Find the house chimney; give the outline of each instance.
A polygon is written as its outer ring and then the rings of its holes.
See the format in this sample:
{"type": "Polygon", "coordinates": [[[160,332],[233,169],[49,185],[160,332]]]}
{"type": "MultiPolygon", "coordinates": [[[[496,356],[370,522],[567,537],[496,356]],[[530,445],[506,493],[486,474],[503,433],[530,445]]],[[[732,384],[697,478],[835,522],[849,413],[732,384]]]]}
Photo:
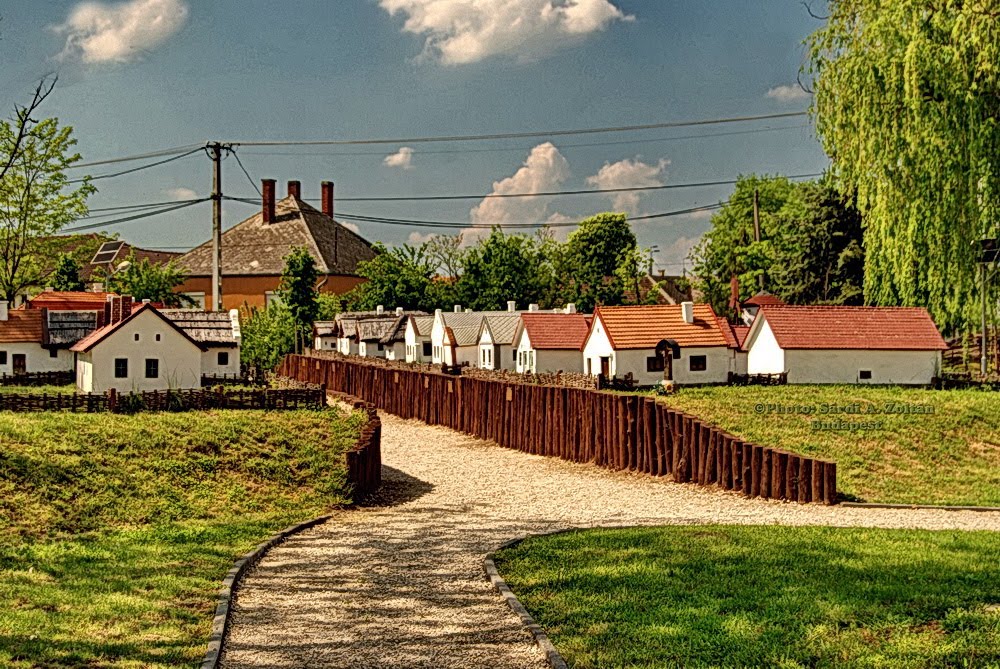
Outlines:
{"type": "Polygon", "coordinates": [[[568,303],[565,309],[565,313],[569,314],[573,314],[577,313],[576,303],[568,303]]]}
{"type": "Polygon", "coordinates": [[[529,312],[535,312],[539,311],[539,305],[537,304],[529,304],[528,308],[529,312]]]}
{"type": "Polygon", "coordinates": [[[694,322],[693,307],[694,306],[693,302],[686,301],[681,303],[681,307],[682,315],[684,322],[690,324],[694,322]]]}
{"type": "Polygon", "coordinates": [[[122,305],[121,298],[117,296],[109,296],[110,308],[110,313],[108,319],[108,325],[118,323],[121,319],[122,305]]]}
{"type": "Polygon", "coordinates": [[[404,311],[403,307],[397,307],[395,310],[395,314],[398,316],[402,316],[404,315],[404,311]]]}
{"type": "Polygon", "coordinates": [[[515,312],[516,310],[516,302],[514,301],[508,301],[507,304],[507,311],[510,312],[515,312]]]}
{"type": "Polygon", "coordinates": [[[462,307],[460,304],[456,304],[455,306],[454,304],[454,313],[461,313],[462,311],[462,307]]]}
{"type": "Polygon", "coordinates": [[[263,204],[262,208],[263,218],[263,223],[270,224],[274,222],[275,218],[275,201],[276,181],[273,179],[264,179],[262,182],[262,190],[263,204]]]}
{"type": "Polygon", "coordinates": [[[332,218],[334,218],[334,183],[330,181],[323,181],[321,184],[321,209],[323,214],[332,218]]]}
{"type": "Polygon", "coordinates": [[[438,308],[439,309],[435,309],[435,317],[438,317],[442,315],[442,310],[438,308]]]}
{"type": "Polygon", "coordinates": [[[9,311],[9,305],[7,301],[0,301],[0,321],[7,321],[9,318],[8,309],[9,311]]]}
{"type": "Polygon", "coordinates": [[[122,310],[121,318],[124,319],[130,316],[132,312],[133,301],[134,301],[132,296],[121,296],[121,312],[122,310]]]}
{"type": "Polygon", "coordinates": [[[297,180],[291,180],[287,182],[287,195],[293,197],[297,200],[301,200],[301,182],[297,180]]]}
{"type": "Polygon", "coordinates": [[[379,315],[383,315],[384,313],[384,306],[379,304],[376,308],[376,314],[379,315]]]}

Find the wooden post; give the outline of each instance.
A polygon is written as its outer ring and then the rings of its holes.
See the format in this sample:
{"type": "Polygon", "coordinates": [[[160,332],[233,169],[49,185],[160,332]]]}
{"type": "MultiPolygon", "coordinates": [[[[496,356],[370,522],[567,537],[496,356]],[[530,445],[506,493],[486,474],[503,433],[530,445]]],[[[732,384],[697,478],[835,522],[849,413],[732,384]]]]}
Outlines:
{"type": "Polygon", "coordinates": [[[761,455],[760,484],[758,492],[759,496],[766,498],[772,498],[771,484],[772,462],[772,450],[769,448],[761,448],[761,455]]]}
{"type": "Polygon", "coordinates": [[[812,463],[811,480],[811,491],[810,496],[812,502],[823,503],[823,496],[824,468],[825,462],[813,459],[812,463]]]}
{"type": "Polygon", "coordinates": [[[836,476],[836,463],[832,462],[826,462],[824,468],[823,503],[832,505],[837,503],[836,476]]]}
{"type": "Polygon", "coordinates": [[[798,457],[799,463],[797,499],[798,503],[808,503],[810,500],[810,489],[812,462],[809,458],[802,457],[798,457]]]}

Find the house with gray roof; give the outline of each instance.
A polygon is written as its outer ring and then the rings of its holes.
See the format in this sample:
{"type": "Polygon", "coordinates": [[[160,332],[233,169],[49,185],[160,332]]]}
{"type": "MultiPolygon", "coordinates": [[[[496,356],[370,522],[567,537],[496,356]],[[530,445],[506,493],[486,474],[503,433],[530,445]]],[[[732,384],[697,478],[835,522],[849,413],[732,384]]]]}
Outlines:
{"type": "MultiPolygon", "coordinates": [[[[461,305],[455,305],[453,312],[436,311],[431,332],[432,363],[453,366],[467,366],[484,367],[480,343],[484,327],[488,328],[490,338],[496,336],[498,340],[507,343],[496,346],[506,346],[508,358],[513,355],[510,351],[518,316],[514,302],[509,302],[507,311],[484,311],[476,312],[462,309],[461,305]],[[484,319],[488,319],[488,323],[484,326],[484,319]]],[[[503,351],[498,349],[491,355],[503,355],[503,351]]],[[[513,368],[514,361],[511,357],[511,365],[496,368],[513,368]]],[[[532,305],[532,309],[537,309],[537,305],[532,305]]]]}
{"type": "Polygon", "coordinates": [[[514,370],[516,366],[516,350],[513,345],[515,335],[520,319],[520,312],[486,313],[481,322],[478,340],[479,350],[479,357],[478,366],[485,369],[508,370],[514,370]]]}
{"type": "Polygon", "coordinates": [[[189,309],[161,309],[159,312],[202,347],[202,376],[239,376],[241,372],[241,358],[240,354],[241,336],[239,311],[235,309],[225,312],[211,312],[189,309]]]}
{"type": "Polygon", "coordinates": [[[436,316],[425,316],[409,315],[406,321],[404,338],[405,350],[405,361],[409,363],[432,363],[433,357],[432,332],[436,316]]]}

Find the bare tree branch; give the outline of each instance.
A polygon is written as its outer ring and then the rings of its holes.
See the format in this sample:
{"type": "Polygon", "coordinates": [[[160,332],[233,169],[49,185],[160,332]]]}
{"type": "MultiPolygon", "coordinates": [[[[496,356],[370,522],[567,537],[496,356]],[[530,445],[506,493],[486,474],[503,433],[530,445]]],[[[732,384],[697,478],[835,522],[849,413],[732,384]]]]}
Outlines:
{"type": "Polygon", "coordinates": [[[52,92],[58,80],[58,75],[43,77],[36,87],[30,103],[25,106],[15,105],[14,115],[11,119],[16,128],[15,137],[5,164],[0,169],[0,180],[1,182],[16,160],[22,144],[38,121],[31,117],[52,92]]]}

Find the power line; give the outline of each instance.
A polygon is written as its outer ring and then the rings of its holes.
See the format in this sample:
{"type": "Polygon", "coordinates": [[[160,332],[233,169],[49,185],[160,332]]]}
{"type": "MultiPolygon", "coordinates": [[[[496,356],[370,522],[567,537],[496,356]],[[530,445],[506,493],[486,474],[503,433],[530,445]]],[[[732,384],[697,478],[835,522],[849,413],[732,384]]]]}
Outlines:
{"type": "Polygon", "coordinates": [[[133,168],[117,172],[89,177],[81,179],[70,180],[66,182],[68,184],[81,183],[85,181],[93,181],[117,177],[137,172],[169,163],[185,158],[201,151],[201,146],[185,153],[174,156],[163,160],[133,168]]]}
{"type": "Polygon", "coordinates": [[[348,145],[404,144],[419,143],[476,141],[580,135],[639,131],[670,128],[725,124],[807,116],[808,111],[773,114],[657,123],[569,130],[558,130],[472,135],[463,135],[373,139],[292,141],[237,141],[225,143],[243,146],[325,146],[348,145]]]}
{"type": "Polygon", "coordinates": [[[77,169],[96,166],[121,163],[160,157],[174,155],[195,149],[200,149],[204,147],[203,143],[199,144],[191,144],[184,146],[170,148],[136,155],[75,164],[66,169],[77,169]]]}
{"type": "Polygon", "coordinates": [[[88,212],[122,211],[126,210],[145,209],[171,205],[183,202],[192,202],[201,200],[171,200],[152,203],[137,204],[98,208],[88,208],[88,212]]]}
{"type": "Polygon", "coordinates": [[[236,159],[237,163],[253,187],[261,198],[263,197],[261,190],[246,168],[243,164],[238,154],[235,150],[230,150],[230,154],[236,159]]]}
{"type": "MultiPolygon", "coordinates": [[[[186,208],[202,202],[209,201],[211,198],[205,198],[185,202],[169,207],[153,211],[144,212],[119,219],[69,228],[65,228],[63,232],[73,233],[105,227],[138,220],[155,216],[186,208]]],[[[89,220],[85,218],[79,220],[89,220]]]]}

